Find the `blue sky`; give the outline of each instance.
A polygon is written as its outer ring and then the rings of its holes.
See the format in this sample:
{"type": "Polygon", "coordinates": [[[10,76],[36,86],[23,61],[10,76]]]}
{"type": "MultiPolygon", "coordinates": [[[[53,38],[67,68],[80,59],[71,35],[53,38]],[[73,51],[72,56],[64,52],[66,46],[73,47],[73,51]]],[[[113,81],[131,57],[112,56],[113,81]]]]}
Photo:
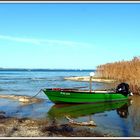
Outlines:
{"type": "Polygon", "coordinates": [[[66,4],[59,3],[33,4],[2,4],[1,2],[0,7],[0,67],[7,68],[49,68],[82,69],[94,69],[98,65],[117,61],[126,60],[131,60],[135,56],[140,56],[140,4],[111,4],[95,3],[85,4],[87,3],[80,4],[64,3],[66,4]]]}

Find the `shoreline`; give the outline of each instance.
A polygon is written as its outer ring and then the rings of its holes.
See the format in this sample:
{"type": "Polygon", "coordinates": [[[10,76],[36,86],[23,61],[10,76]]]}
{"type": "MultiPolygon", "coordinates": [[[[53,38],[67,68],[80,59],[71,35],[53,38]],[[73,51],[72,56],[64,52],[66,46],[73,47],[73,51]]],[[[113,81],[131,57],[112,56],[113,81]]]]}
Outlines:
{"type": "MultiPolygon", "coordinates": [[[[38,118],[38,117],[33,118],[35,117],[29,115],[25,116],[27,115],[24,116],[25,111],[28,111],[26,110],[27,109],[23,110],[24,106],[25,108],[29,107],[29,109],[32,105],[32,109],[36,108],[37,107],[39,108],[38,104],[38,100],[35,98],[33,101],[35,102],[26,102],[25,104],[18,99],[22,96],[4,95],[6,96],[2,95],[1,94],[0,99],[4,99],[3,104],[4,102],[4,106],[7,106],[8,104],[9,109],[4,109],[4,108],[0,110],[0,137],[46,137],[50,138],[51,137],[109,137],[112,135],[108,133],[100,130],[93,130],[95,129],[90,130],[95,126],[83,126],[72,124],[67,119],[63,122],[59,122],[54,119],[50,119],[49,117],[44,116],[44,115],[38,118]],[[15,106],[9,105],[9,103],[11,104],[15,103],[15,101],[17,105],[15,106]],[[19,106],[22,110],[19,112],[19,110],[19,106]],[[10,112],[13,114],[12,116],[9,114],[10,112]],[[22,113],[23,111],[23,115],[22,117],[22,113]],[[19,113],[19,116],[18,113],[17,115],[18,111],[19,113]]],[[[46,107],[42,108],[45,109],[45,108],[46,107]]],[[[2,106],[2,101],[1,104],[2,106]]],[[[41,108],[43,107],[42,105],[41,108]]]]}
{"type": "MultiPolygon", "coordinates": [[[[1,106],[2,104],[4,105],[3,107],[8,105],[8,107],[9,108],[5,109],[4,108],[0,110],[0,137],[49,137],[97,137],[109,137],[109,135],[102,131],[92,131],[88,128],[90,127],[85,127],[77,125],[71,124],[66,118],[66,121],[61,123],[58,123],[55,119],[51,119],[48,117],[44,116],[44,115],[38,118],[38,117],[33,118],[35,117],[29,115],[25,116],[24,115],[25,111],[28,111],[26,110],[27,109],[23,110],[24,106],[25,108],[29,107],[29,109],[32,105],[32,109],[33,109],[37,107],[39,108],[38,104],[40,101],[40,99],[36,98],[25,102],[18,100],[22,97],[26,97],[27,99],[29,98],[28,96],[8,95],[0,95],[0,99],[4,99],[5,100],[1,102],[1,106]],[[19,108],[21,108],[21,111],[19,113],[18,107],[19,108]],[[10,114],[12,113],[13,115],[11,116],[10,114]],[[11,104],[13,105],[9,105],[9,103],[11,104]],[[16,105],[16,106],[14,105],[15,103],[16,105]],[[23,112],[23,117],[22,115],[23,112]]],[[[44,102],[42,101],[41,101],[42,103],[44,102]]],[[[42,108],[45,109],[45,108],[46,107],[42,108]]],[[[42,105],[41,108],[43,107],[42,105]]]]}
{"type": "Polygon", "coordinates": [[[48,120],[44,119],[39,119],[21,118],[9,117],[5,117],[2,115],[0,115],[0,137],[46,137],[50,138],[51,137],[110,137],[110,135],[108,134],[103,134],[103,132],[97,131],[93,131],[93,132],[88,128],[76,126],[69,124],[70,123],[60,124],[50,123],[48,120]]]}
{"type": "MultiPolygon", "coordinates": [[[[77,81],[89,82],[90,80],[90,76],[74,76],[70,77],[67,77],[63,78],[66,80],[77,81]]],[[[116,81],[112,79],[105,79],[97,77],[92,77],[92,82],[97,82],[108,83],[112,83],[116,81]]]]}
{"type": "MultiPolygon", "coordinates": [[[[76,119],[69,116],[66,116],[75,121],[76,122],[78,122],[76,126],[75,123],[71,123],[70,120],[65,117],[65,120],[61,121],[61,119],[59,119],[51,114],[49,115],[51,116],[47,116],[40,111],[40,109],[47,109],[45,108],[50,106],[45,106],[43,105],[43,101],[41,107],[37,102],[31,103],[33,104],[28,103],[24,105],[18,104],[18,106],[11,106],[12,102],[14,103],[16,99],[6,99],[8,102],[5,103],[5,100],[3,108],[0,111],[0,137],[40,137],[45,138],[45,137],[49,138],[53,138],[58,137],[58,138],[65,137],[67,138],[70,137],[116,137],[121,136],[109,130],[106,131],[100,127],[100,122],[99,124],[95,122],[98,125],[92,126],[94,125],[90,126],[79,125],[78,123],[84,122],[86,121],[76,120],[76,119]],[[25,114],[28,112],[26,112],[28,107],[30,108],[31,106],[31,110],[35,110],[34,111],[32,111],[37,113],[33,115],[35,116],[29,115],[33,113],[29,111],[29,114],[25,114]],[[8,106],[5,104],[8,103],[9,109],[5,109],[4,106],[8,106]],[[39,114],[43,114],[39,117],[36,116],[39,115],[36,111],[39,110],[39,114]],[[11,112],[13,116],[10,116],[9,112],[11,112]],[[10,109],[13,109],[13,111],[9,110],[10,109]],[[39,108],[36,110],[33,109],[39,108]],[[20,109],[22,110],[20,112],[19,108],[20,109]],[[18,116],[17,112],[18,113],[20,114],[18,116]],[[23,115],[22,117],[22,113],[23,111],[23,115]],[[13,101],[9,102],[11,100],[13,101]],[[24,109],[25,106],[25,111],[24,109]]],[[[99,119],[103,115],[105,118],[107,114],[106,113],[104,114],[100,114],[98,115],[99,119]]],[[[17,102],[21,103],[18,99],[17,102]]],[[[133,99],[138,99],[137,97],[133,99]]],[[[105,121],[101,122],[104,123],[104,122],[105,121]]]]}

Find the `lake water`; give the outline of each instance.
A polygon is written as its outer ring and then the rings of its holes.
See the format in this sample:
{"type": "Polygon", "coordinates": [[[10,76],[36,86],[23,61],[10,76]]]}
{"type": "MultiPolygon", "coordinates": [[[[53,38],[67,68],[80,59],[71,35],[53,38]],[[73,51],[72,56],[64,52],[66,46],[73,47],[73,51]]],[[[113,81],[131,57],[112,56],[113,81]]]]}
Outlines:
{"type": "MultiPolygon", "coordinates": [[[[104,133],[119,137],[140,137],[140,96],[133,96],[131,102],[107,103],[97,104],[85,105],[65,106],[67,105],[61,106],[55,106],[52,102],[48,100],[47,95],[46,97],[42,91],[37,97],[43,99],[43,101],[39,103],[31,104],[23,104],[16,100],[0,99],[0,113],[4,113],[6,116],[21,117],[29,117],[38,119],[45,118],[51,121],[54,121],[59,124],[64,123],[68,123],[66,116],[70,117],[74,120],[79,122],[92,120],[96,123],[97,127],[86,127],[92,131],[103,131],[104,133]]],[[[65,77],[74,76],[88,76],[91,71],[69,70],[63,70],[59,71],[55,70],[46,70],[42,71],[0,71],[0,94],[7,94],[34,96],[40,89],[57,87],[64,88],[80,87],[83,86],[89,89],[89,82],[80,82],[64,80],[65,77]]],[[[92,85],[93,89],[102,89],[105,87],[110,86],[106,84],[93,82],[92,85]]]]}

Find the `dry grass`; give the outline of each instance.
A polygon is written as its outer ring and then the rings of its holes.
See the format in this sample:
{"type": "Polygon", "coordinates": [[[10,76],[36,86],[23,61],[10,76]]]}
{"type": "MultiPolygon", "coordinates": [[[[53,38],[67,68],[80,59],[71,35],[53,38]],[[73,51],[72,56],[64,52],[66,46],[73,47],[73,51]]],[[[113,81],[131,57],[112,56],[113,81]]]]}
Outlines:
{"type": "Polygon", "coordinates": [[[119,82],[127,82],[130,86],[131,89],[134,94],[140,94],[140,57],[135,57],[130,61],[123,61],[111,63],[106,63],[108,64],[101,65],[97,67],[97,72],[96,74],[100,77],[110,79],[114,79],[118,81],[119,82]]]}

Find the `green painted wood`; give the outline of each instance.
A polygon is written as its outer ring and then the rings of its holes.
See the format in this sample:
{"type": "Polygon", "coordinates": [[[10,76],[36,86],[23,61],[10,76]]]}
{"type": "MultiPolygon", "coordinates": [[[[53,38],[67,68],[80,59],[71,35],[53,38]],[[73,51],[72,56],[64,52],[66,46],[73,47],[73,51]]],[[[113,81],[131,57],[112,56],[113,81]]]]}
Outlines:
{"type": "Polygon", "coordinates": [[[55,103],[91,103],[100,102],[111,101],[124,100],[128,99],[128,95],[126,96],[120,93],[92,93],[88,92],[68,91],[59,90],[47,89],[43,89],[44,93],[48,96],[49,100],[50,100],[55,103]]]}

